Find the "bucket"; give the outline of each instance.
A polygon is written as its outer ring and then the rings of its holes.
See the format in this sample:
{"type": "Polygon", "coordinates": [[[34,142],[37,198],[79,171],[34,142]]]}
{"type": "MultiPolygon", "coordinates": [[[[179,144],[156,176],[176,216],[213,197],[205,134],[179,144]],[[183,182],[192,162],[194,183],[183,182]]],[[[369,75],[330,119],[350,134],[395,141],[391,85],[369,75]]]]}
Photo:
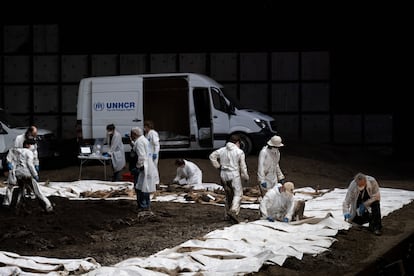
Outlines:
{"type": "Polygon", "coordinates": [[[132,174],[129,172],[122,174],[122,181],[134,182],[134,178],[132,174]]]}

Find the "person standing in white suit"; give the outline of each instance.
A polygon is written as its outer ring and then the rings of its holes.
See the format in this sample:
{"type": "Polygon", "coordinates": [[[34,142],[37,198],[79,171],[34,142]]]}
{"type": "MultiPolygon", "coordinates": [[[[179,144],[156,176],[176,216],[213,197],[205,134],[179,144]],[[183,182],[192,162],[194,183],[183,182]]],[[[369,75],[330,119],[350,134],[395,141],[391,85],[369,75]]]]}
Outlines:
{"type": "Polygon", "coordinates": [[[152,159],[152,154],[150,150],[150,146],[149,141],[145,137],[141,128],[137,127],[133,127],[131,130],[131,141],[132,149],[137,156],[137,161],[135,167],[132,172],[135,176],[136,182],[134,187],[136,192],[138,208],[139,211],[150,211],[150,194],[156,191],[156,184],[154,180],[154,172],[155,168],[152,159]]]}
{"type": "Polygon", "coordinates": [[[154,171],[154,180],[157,185],[160,181],[158,167],[159,155],[160,147],[159,136],[158,132],[154,129],[154,125],[152,121],[148,120],[144,122],[144,130],[145,136],[148,140],[150,144],[150,147],[155,170],[154,171]]]}
{"type": "Polygon", "coordinates": [[[284,146],[284,145],[280,136],[274,135],[261,150],[259,154],[258,161],[258,166],[257,177],[259,184],[260,189],[262,190],[262,194],[264,194],[278,184],[278,183],[283,184],[285,179],[285,177],[279,165],[280,159],[280,153],[279,148],[284,146]]]}
{"type": "Polygon", "coordinates": [[[106,126],[107,134],[106,140],[104,143],[109,145],[110,148],[108,153],[111,158],[113,170],[113,174],[112,181],[121,181],[121,172],[124,168],[126,164],[125,154],[124,147],[121,134],[116,130],[114,124],[110,124],[106,126]]]}
{"type": "Polygon", "coordinates": [[[25,140],[32,140],[36,143],[31,147],[31,149],[33,153],[33,160],[35,168],[38,174],[39,174],[39,162],[37,146],[36,140],[37,138],[37,133],[38,131],[36,126],[32,125],[23,133],[17,136],[16,137],[14,146],[18,148],[23,148],[23,144],[25,140]]]}
{"type": "Polygon", "coordinates": [[[232,135],[224,147],[222,147],[212,152],[209,156],[210,161],[215,168],[220,170],[221,183],[225,192],[225,219],[232,219],[235,223],[239,223],[239,215],[241,202],[243,194],[243,189],[241,179],[248,181],[249,177],[247,169],[247,165],[245,159],[245,153],[240,148],[240,137],[237,135],[232,135]]]}

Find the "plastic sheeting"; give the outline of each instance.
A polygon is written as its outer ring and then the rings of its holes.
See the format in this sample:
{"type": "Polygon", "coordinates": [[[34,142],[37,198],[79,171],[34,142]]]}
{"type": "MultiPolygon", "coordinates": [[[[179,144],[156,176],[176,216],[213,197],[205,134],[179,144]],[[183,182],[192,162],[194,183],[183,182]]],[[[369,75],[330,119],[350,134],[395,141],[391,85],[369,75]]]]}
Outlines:
{"type": "Polygon", "coordinates": [[[0,275],[50,275],[48,276],[57,275],[82,274],[100,267],[100,264],[96,262],[93,258],[75,259],[62,259],[39,257],[22,256],[10,252],[0,251],[0,264],[4,265],[4,267],[0,267],[0,275]],[[29,273],[24,271],[26,270],[32,271],[29,273]]]}
{"type": "MultiPolygon", "coordinates": [[[[348,230],[352,225],[343,220],[342,209],[342,202],[345,197],[346,189],[335,189],[325,193],[319,197],[309,195],[316,192],[311,188],[296,189],[295,199],[306,199],[305,216],[320,218],[320,220],[309,220],[310,223],[297,224],[293,223],[271,222],[260,220],[238,224],[210,232],[201,238],[187,241],[173,248],[168,248],[148,257],[142,257],[130,258],[112,266],[102,267],[98,265],[90,266],[85,268],[85,275],[198,275],[241,275],[259,271],[263,264],[273,264],[282,266],[287,258],[292,257],[301,260],[304,254],[309,254],[315,256],[327,250],[336,241],[335,236],[339,230],[348,230]]],[[[385,188],[381,188],[381,211],[383,217],[411,202],[414,198],[414,191],[385,188]]],[[[0,267],[0,274],[9,272],[13,269],[28,268],[27,259],[33,257],[23,257],[22,263],[0,260],[4,267],[0,267]]],[[[59,191],[58,194],[80,194],[80,184],[73,186],[69,183],[56,185],[49,183],[48,188],[55,187],[64,187],[66,191],[59,191]]],[[[153,200],[164,201],[175,201],[182,202],[183,195],[169,196],[165,197],[159,196],[153,200]]],[[[96,185],[91,182],[87,189],[91,190],[102,187],[105,183],[95,181],[96,185]]],[[[47,269],[37,274],[20,274],[23,275],[44,275],[54,267],[49,265],[47,269]]],[[[244,204],[244,208],[258,208],[258,204],[244,204]]],[[[12,253],[2,252],[3,256],[9,257],[12,253]]],[[[61,260],[62,264],[69,260],[61,260]]],[[[78,262],[85,262],[86,258],[78,262]]],[[[111,185],[117,185],[110,181],[111,185]]]]}
{"type": "MultiPolygon", "coordinates": [[[[66,182],[39,182],[39,187],[45,196],[58,196],[76,200],[83,199],[94,199],[92,198],[85,197],[81,194],[89,192],[99,192],[97,191],[107,192],[128,189],[134,190],[134,186],[132,182],[117,182],[93,180],[78,180],[80,181],[66,182]]],[[[202,183],[204,184],[192,185],[193,190],[202,190],[213,191],[218,189],[222,190],[222,186],[214,183],[202,183]]],[[[185,194],[181,195],[177,194],[176,195],[160,196],[153,200],[155,201],[189,202],[183,198],[185,194]]],[[[131,197],[104,198],[109,200],[126,199],[135,199],[135,196],[131,197]]],[[[6,187],[0,187],[0,194],[5,194],[6,187]]]]}

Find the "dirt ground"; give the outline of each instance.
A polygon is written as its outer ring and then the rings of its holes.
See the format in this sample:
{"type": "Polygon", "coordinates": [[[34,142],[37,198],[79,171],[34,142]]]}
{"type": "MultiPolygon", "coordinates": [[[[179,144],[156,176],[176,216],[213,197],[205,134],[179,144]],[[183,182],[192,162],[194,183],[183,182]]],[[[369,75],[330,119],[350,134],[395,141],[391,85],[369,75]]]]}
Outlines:
{"type": "MultiPolygon", "coordinates": [[[[35,200],[29,202],[31,214],[22,214],[17,216],[6,210],[0,208],[0,250],[14,252],[21,255],[63,258],[79,258],[92,257],[102,265],[112,265],[130,257],[148,256],[166,248],[170,248],[190,239],[200,237],[216,229],[224,228],[232,223],[223,219],[223,207],[206,204],[188,204],[157,202],[152,202],[152,209],[156,216],[148,221],[139,221],[136,212],[136,202],[132,200],[107,201],[103,200],[87,201],[71,201],[65,198],[51,197],[51,201],[55,204],[55,212],[51,214],[43,213],[35,200]]],[[[414,227],[414,202],[384,217],[383,222],[383,236],[376,236],[367,231],[353,227],[347,231],[342,231],[336,236],[337,240],[328,251],[316,256],[305,255],[302,260],[291,258],[287,259],[283,267],[266,265],[258,272],[250,275],[331,275],[335,274],[350,275],[362,274],[367,275],[413,275],[414,227]]],[[[287,144],[281,151],[281,160],[280,165],[288,180],[294,182],[297,188],[310,186],[316,188],[346,188],[353,175],[360,171],[376,177],[381,187],[397,188],[409,190],[414,190],[414,174],[412,163],[401,161],[389,154],[389,150],[381,148],[373,149],[344,146],[339,147],[306,145],[291,145],[287,144]]],[[[175,175],[174,159],[178,157],[184,157],[198,164],[203,172],[203,181],[219,183],[218,172],[211,165],[207,157],[209,153],[162,153],[159,165],[161,183],[169,184],[175,175]]],[[[65,157],[61,160],[42,164],[41,180],[60,181],[78,181],[79,167],[77,160],[65,157]]],[[[82,179],[103,179],[103,167],[97,164],[91,164],[84,168],[82,179]]],[[[257,164],[257,153],[247,157],[248,168],[251,179],[250,186],[256,182],[257,164]]],[[[250,221],[259,219],[258,211],[242,209],[241,216],[250,221]]]]}

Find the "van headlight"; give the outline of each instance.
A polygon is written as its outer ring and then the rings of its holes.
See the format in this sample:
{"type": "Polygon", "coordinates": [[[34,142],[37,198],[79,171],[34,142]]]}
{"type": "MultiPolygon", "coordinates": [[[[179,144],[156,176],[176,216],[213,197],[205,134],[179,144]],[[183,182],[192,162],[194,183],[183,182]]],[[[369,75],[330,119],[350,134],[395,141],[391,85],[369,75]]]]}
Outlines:
{"type": "Polygon", "coordinates": [[[260,128],[264,129],[268,127],[267,122],[264,120],[258,119],[254,119],[254,121],[260,128]]]}

